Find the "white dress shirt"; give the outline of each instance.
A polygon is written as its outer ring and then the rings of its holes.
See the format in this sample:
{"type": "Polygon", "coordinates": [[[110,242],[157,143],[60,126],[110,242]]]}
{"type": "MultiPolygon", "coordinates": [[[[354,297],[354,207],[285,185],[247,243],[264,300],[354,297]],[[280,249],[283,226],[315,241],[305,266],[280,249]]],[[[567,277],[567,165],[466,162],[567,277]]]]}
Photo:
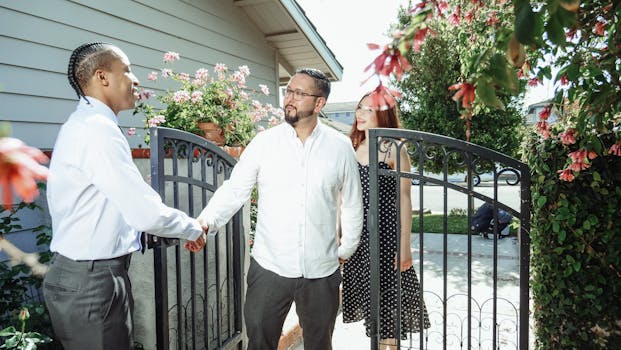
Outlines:
{"type": "Polygon", "coordinates": [[[143,179],[132,159],[128,142],[119,127],[116,116],[108,106],[93,97],[87,97],[90,104],[82,98],[74,112],[60,130],[53,152],[47,186],[47,199],[52,220],[53,234],[50,249],[74,260],[92,260],[114,258],[140,249],[140,232],[145,231],[159,236],[184,238],[195,241],[202,233],[200,224],[182,212],[164,205],[160,197],[143,179]]]}
{"type": "Polygon", "coordinates": [[[246,148],[234,168],[230,177],[216,192],[199,217],[212,229],[222,227],[249,198],[254,184],[258,184],[259,199],[256,231],[252,253],[253,258],[264,268],[284,277],[322,278],[332,274],[339,266],[338,258],[347,259],[356,251],[363,224],[363,210],[360,178],[354,151],[349,139],[331,128],[319,123],[303,145],[293,128],[287,122],[258,134],[246,148]],[[342,195],[341,216],[342,238],[339,247],[337,233],[337,207],[339,191],[342,195]]]}

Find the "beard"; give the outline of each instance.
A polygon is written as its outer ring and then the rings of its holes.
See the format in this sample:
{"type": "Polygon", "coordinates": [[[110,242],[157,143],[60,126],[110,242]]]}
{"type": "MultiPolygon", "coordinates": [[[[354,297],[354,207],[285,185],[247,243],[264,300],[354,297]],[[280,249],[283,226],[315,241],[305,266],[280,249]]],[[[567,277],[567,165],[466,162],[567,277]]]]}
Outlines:
{"type": "Polygon", "coordinates": [[[300,111],[296,108],[292,106],[290,110],[285,109],[285,121],[291,125],[291,126],[295,126],[300,120],[310,116],[313,114],[313,110],[305,111],[300,111]]]}

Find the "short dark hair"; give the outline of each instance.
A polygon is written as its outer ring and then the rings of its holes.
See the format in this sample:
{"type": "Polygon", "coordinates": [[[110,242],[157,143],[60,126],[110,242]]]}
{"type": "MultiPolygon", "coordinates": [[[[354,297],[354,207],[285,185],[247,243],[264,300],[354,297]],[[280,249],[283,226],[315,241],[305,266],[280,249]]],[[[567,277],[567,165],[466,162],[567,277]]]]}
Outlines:
{"type": "Polygon", "coordinates": [[[112,60],[119,57],[115,51],[116,47],[110,44],[98,42],[84,44],[73,50],[69,60],[67,75],[69,83],[76,93],[79,98],[84,97],[83,87],[85,87],[96,70],[101,68],[110,69],[112,60]]]}
{"type": "Polygon", "coordinates": [[[315,88],[321,91],[322,95],[327,99],[330,93],[331,88],[329,79],[327,77],[323,72],[317,69],[311,68],[301,68],[296,71],[296,74],[304,74],[312,77],[315,83],[315,88]]]}

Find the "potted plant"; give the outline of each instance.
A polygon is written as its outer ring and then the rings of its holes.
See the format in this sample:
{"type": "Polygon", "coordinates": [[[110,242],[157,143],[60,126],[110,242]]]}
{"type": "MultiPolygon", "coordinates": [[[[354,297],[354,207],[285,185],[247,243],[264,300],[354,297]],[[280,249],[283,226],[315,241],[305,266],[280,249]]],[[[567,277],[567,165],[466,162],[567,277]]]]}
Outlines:
{"type": "MultiPolygon", "coordinates": [[[[206,68],[197,69],[193,76],[183,72],[178,73],[167,67],[158,72],[153,71],[146,78],[152,82],[159,78],[172,80],[179,84],[179,88],[175,90],[168,90],[163,94],[155,96],[164,108],[158,108],[151,103],[154,92],[141,89],[140,100],[133,114],[144,113],[146,127],[163,126],[200,134],[218,145],[229,149],[234,146],[241,148],[247,145],[260,128],[259,122],[266,120],[271,124],[278,124],[283,116],[282,110],[269,104],[264,104],[251,97],[256,91],[246,87],[246,80],[250,73],[249,69],[245,64],[230,74],[227,65],[218,62],[214,68],[212,76],[206,68]]],[[[163,58],[165,65],[180,59],[178,52],[166,52],[163,58]]],[[[270,95],[267,86],[260,84],[259,91],[266,96],[270,95]]],[[[149,142],[148,133],[144,141],[149,142]]]]}

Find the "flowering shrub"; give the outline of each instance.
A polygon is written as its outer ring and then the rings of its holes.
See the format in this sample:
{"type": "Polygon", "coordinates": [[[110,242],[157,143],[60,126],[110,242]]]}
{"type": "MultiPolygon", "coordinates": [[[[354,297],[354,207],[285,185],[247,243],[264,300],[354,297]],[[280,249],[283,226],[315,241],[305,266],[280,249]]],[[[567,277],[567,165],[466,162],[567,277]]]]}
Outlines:
{"type": "MultiPolygon", "coordinates": [[[[246,145],[260,128],[257,123],[267,120],[272,124],[278,124],[283,116],[283,111],[268,104],[263,104],[250,96],[257,91],[247,89],[246,80],[250,73],[248,66],[241,66],[235,71],[230,74],[228,68],[225,64],[217,63],[212,76],[206,68],[201,68],[196,71],[193,76],[184,72],[177,73],[170,68],[165,68],[158,72],[151,72],[146,79],[154,81],[160,77],[164,79],[171,79],[180,84],[179,89],[165,93],[156,97],[165,107],[161,110],[148,102],[155,94],[150,90],[141,90],[140,99],[134,113],[144,113],[146,127],[164,126],[195,133],[199,131],[198,123],[207,122],[216,124],[222,128],[226,145],[246,145]]],[[[163,58],[164,64],[171,64],[180,58],[179,54],[174,52],[166,52],[163,58]]],[[[259,88],[262,95],[269,96],[269,90],[267,86],[260,84],[259,88]]],[[[149,136],[145,140],[148,144],[149,136]]]]}
{"type": "MultiPolygon", "coordinates": [[[[471,1],[421,0],[409,12],[411,18],[409,27],[395,33],[394,38],[368,68],[379,77],[393,75],[398,81],[411,68],[403,58],[407,51],[416,50],[429,35],[435,35],[434,26],[438,23],[460,27],[463,31],[455,48],[466,59],[461,63],[462,77],[450,88],[456,91],[454,98],[459,104],[468,129],[470,119],[488,107],[503,108],[500,96],[519,94],[518,79],[526,79],[530,86],[539,86],[544,79],[552,79],[552,67],[558,67],[559,71],[554,79],[556,91],[553,104],[561,113],[564,128],[561,132],[553,133],[547,120],[550,111],[542,112],[537,128],[543,140],[550,137],[563,139],[566,143],[579,136],[579,149],[591,156],[620,155],[621,137],[618,131],[621,120],[621,70],[619,66],[621,43],[619,28],[621,7],[618,2],[603,0],[557,0],[531,1],[525,0],[471,1]],[[614,142],[601,143],[601,135],[616,134],[614,142]],[[564,113],[568,108],[573,109],[573,113],[564,113]]],[[[571,181],[579,174],[574,157],[567,153],[564,166],[558,169],[561,180],[571,181]]]]}

